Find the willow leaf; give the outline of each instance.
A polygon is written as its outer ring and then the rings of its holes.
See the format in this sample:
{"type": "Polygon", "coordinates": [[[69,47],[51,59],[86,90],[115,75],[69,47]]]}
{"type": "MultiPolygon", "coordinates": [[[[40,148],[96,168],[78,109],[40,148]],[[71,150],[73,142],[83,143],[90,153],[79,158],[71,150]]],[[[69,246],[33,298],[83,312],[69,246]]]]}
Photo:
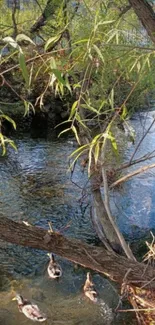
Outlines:
{"type": "Polygon", "coordinates": [[[99,48],[94,44],[93,46],[99,57],[102,61],[104,63],[105,63],[104,58],[99,48]]]}
{"type": "Polygon", "coordinates": [[[53,47],[55,43],[57,43],[61,37],[61,35],[56,35],[56,36],[49,38],[45,45],[45,50],[46,52],[48,48],[52,46],[53,47]]]}
{"type": "Polygon", "coordinates": [[[100,150],[100,144],[98,141],[95,146],[94,155],[95,164],[97,164],[99,156],[100,150]]]}
{"type": "Polygon", "coordinates": [[[1,114],[0,117],[0,119],[3,118],[8,121],[12,124],[14,129],[16,129],[16,124],[14,120],[8,116],[4,114],[1,114]]]}
{"type": "Polygon", "coordinates": [[[77,141],[79,145],[81,144],[80,141],[77,131],[74,125],[71,127],[71,128],[75,135],[77,141]]]}
{"type": "Polygon", "coordinates": [[[61,73],[58,69],[52,69],[52,71],[56,77],[59,81],[61,83],[64,85],[66,85],[66,81],[62,78],[61,73]]]}
{"type": "Polygon", "coordinates": [[[89,144],[84,144],[86,145],[81,146],[75,150],[71,153],[70,158],[71,158],[80,152],[80,154],[83,150],[87,150],[89,146],[89,144]]]}
{"type": "Polygon", "coordinates": [[[78,100],[74,102],[72,106],[69,118],[70,119],[73,117],[76,112],[78,104],[78,100]]]}
{"type": "Polygon", "coordinates": [[[58,137],[59,137],[63,134],[71,130],[71,128],[68,128],[64,130],[59,133],[58,137]]]}

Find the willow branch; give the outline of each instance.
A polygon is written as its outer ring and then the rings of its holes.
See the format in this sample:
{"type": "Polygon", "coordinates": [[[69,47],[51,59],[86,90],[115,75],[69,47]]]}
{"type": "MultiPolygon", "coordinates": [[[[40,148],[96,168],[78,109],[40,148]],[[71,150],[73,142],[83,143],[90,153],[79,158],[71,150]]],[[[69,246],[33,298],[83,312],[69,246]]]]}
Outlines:
{"type": "Polygon", "coordinates": [[[105,196],[104,202],[105,208],[110,221],[117,235],[120,242],[121,246],[125,253],[128,258],[132,260],[136,260],[130,248],[127,244],[123,236],[119,230],[119,229],[115,222],[111,212],[109,196],[109,192],[107,178],[106,169],[104,165],[106,152],[107,140],[106,138],[105,141],[102,153],[102,158],[103,162],[102,169],[102,173],[104,188],[104,198],[105,196]]]}

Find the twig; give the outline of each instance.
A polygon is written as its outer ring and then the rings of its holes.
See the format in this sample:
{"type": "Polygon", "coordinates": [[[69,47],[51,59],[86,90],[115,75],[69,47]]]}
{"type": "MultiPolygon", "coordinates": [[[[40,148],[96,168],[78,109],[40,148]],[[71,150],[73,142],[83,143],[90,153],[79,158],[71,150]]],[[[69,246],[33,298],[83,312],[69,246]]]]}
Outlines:
{"type": "Polygon", "coordinates": [[[110,189],[115,187],[119,185],[120,185],[120,183],[124,182],[131,178],[132,177],[148,170],[149,169],[155,168],[155,164],[151,164],[151,165],[141,167],[138,169],[122,177],[110,185],[109,189],[110,187],[110,189]]]}
{"type": "Polygon", "coordinates": [[[155,121],[155,119],[154,119],[151,124],[142,137],[136,147],[130,159],[130,163],[133,159],[133,157],[134,157],[142,142],[152,127],[155,121]]]}
{"type": "Polygon", "coordinates": [[[13,33],[13,37],[15,38],[16,37],[18,33],[16,19],[17,4],[17,1],[19,0],[13,0],[12,9],[12,20],[14,32],[13,33]]]}
{"type": "Polygon", "coordinates": [[[150,159],[155,158],[155,155],[152,155],[155,151],[154,149],[152,152],[145,155],[141,157],[136,159],[123,164],[119,167],[115,169],[115,172],[121,171],[121,170],[132,166],[139,163],[147,160],[152,160],[150,159]]]}
{"type": "Polygon", "coordinates": [[[142,311],[146,311],[146,312],[150,311],[154,311],[155,309],[155,308],[150,308],[144,309],[146,308],[139,308],[141,309],[137,308],[138,309],[134,308],[136,309],[131,309],[117,310],[117,312],[134,312],[138,311],[138,312],[142,311]]]}

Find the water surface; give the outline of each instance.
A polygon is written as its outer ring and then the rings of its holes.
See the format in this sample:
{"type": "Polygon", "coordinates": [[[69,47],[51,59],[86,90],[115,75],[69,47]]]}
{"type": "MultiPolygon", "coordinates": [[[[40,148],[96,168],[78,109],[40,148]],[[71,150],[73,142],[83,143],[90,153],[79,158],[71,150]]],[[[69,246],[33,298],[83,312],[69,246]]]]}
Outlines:
{"type": "MultiPolygon", "coordinates": [[[[15,139],[18,150],[17,154],[14,150],[9,149],[5,157],[0,157],[0,213],[14,220],[20,221],[24,220],[47,229],[50,221],[55,230],[59,230],[67,236],[82,239],[91,244],[98,243],[97,237],[92,227],[89,208],[90,198],[86,191],[80,189],[88,185],[86,175],[81,171],[81,167],[77,165],[71,181],[71,175],[68,171],[68,157],[75,148],[73,140],[33,139],[25,136],[21,138],[15,139]]],[[[47,275],[48,257],[45,252],[28,248],[0,242],[0,263],[1,267],[0,282],[0,325],[16,325],[17,323],[26,325],[32,323],[23,314],[19,313],[16,302],[11,300],[16,292],[20,292],[25,297],[35,302],[48,316],[47,324],[91,325],[126,324],[134,324],[134,320],[129,319],[129,315],[123,314],[116,316],[113,312],[120,300],[115,286],[106,279],[97,274],[93,273],[93,279],[99,294],[99,304],[94,304],[83,297],[82,289],[86,276],[86,270],[80,267],[76,268],[72,263],[57,257],[63,269],[63,276],[59,282],[50,280],[47,275]]],[[[111,193],[113,211],[121,228],[132,239],[146,231],[155,228],[155,220],[154,216],[155,202],[154,194],[155,186],[155,173],[153,169],[130,180],[120,189],[116,189],[111,193]]],[[[136,142],[134,146],[126,140],[126,146],[123,150],[124,161],[128,160],[134,150],[137,142],[153,119],[152,114],[140,116],[136,116],[132,123],[137,132],[136,142]]],[[[145,139],[135,157],[139,157],[155,149],[155,128],[154,126],[145,139]]],[[[138,168],[135,165],[132,169],[138,168]]]]}

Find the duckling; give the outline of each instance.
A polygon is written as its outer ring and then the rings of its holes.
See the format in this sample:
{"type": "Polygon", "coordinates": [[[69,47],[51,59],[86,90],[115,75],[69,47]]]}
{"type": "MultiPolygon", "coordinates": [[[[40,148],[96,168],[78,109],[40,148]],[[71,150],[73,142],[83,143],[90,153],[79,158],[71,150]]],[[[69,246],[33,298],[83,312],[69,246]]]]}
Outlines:
{"type": "Polygon", "coordinates": [[[97,301],[97,293],[91,278],[90,272],[88,272],[87,275],[87,277],[83,288],[85,296],[86,296],[92,301],[96,303],[97,301]]]}
{"type": "Polygon", "coordinates": [[[47,254],[50,258],[50,260],[47,270],[50,278],[57,279],[55,278],[60,278],[62,275],[62,269],[60,265],[55,261],[55,258],[53,254],[47,254]]]}
{"type": "Polygon", "coordinates": [[[46,320],[48,318],[43,314],[42,314],[37,305],[32,304],[31,302],[26,299],[24,299],[21,295],[17,294],[16,293],[16,297],[11,300],[17,300],[18,304],[19,311],[23,313],[26,317],[34,321],[42,322],[46,320]]]}

